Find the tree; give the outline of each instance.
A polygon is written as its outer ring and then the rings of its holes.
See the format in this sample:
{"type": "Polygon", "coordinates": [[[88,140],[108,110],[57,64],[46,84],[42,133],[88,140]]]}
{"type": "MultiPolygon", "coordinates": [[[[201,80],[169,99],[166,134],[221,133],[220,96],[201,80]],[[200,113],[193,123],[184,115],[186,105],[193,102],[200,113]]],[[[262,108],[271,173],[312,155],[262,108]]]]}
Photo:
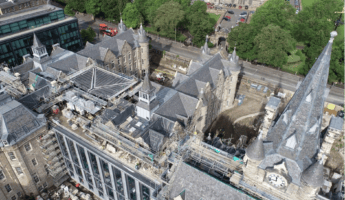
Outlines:
{"type": "Polygon", "coordinates": [[[110,19],[114,19],[119,21],[120,17],[120,12],[118,2],[118,0],[102,0],[101,8],[101,12],[103,13],[105,18],[110,19]]]}
{"type": "Polygon", "coordinates": [[[208,15],[204,15],[204,17],[201,17],[200,13],[196,12],[188,16],[188,29],[193,37],[193,44],[194,44],[200,47],[200,46],[204,45],[205,41],[206,35],[212,32],[213,30],[213,25],[208,18],[208,15]]]}
{"type": "Polygon", "coordinates": [[[140,13],[135,5],[131,3],[127,3],[125,8],[123,12],[123,19],[125,24],[129,27],[136,28],[139,24],[143,22],[143,19],[140,13]]]}
{"type": "Polygon", "coordinates": [[[86,12],[93,15],[93,17],[94,17],[100,13],[101,9],[101,0],[87,0],[85,6],[86,12]]]}
{"type": "Polygon", "coordinates": [[[77,10],[79,12],[85,12],[85,6],[86,0],[67,0],[68,5],[74,10],[77,10]]]}
{"type": "Polygon", "coordinates": [[[288,53],[295,49],[295,45],[296,43],[288,31],[284,30],[278,26],[271,24],[261,30],[261,32],[255,37],[254,42],[257,47],[258,53],[258,61],[264,63],[278,67],[282,67],[285,63],[286,65],[288,57],[288,53]]]}
{"type": "Polygon", "coordinates": [[[295,15],[295,10],[290,3],[284,0],[270,0],[266,2],[256,10],[255,14],[253,15],[250,23],[256,28],[260,30],[260,29],[269,25],[269,24],[273,24],[279,26],[283,29],[292,31],[293,20],[296,14],[295,15]]]}
{"type": "Polygon", "coordinates": [[[154,25],[155,27],[167,32],[173,32],[177,26],[184,18],[185,13],[183,10],[182,6],[178,3],[173,1],[169,1],[158,8],[155,19],[154,20],[154,25]]]}
{"type": "Polygon", "coordinates": [[[236,52],[242,59],[255,60],[257,57],[257,46],[255,46],[254,41],[255,38],[259,31],[254,27],[250,24],[248,24],[240,23],[239,26],[233,28],[229,34],[227,39],[229,46],[229,51],[232,51],[236,45],[236,52]]]}
{"type": "Polygon", "coordinates": [[[330,65],[329,78],[329,82],[340,82],[344,83],[344,40],[343,37],[340,41],[336,42],[336,39],[332,47],[332,51],[330,65]]]}
{"type": "Polygon", "coordinates": [[[73,11],[71,6],[69,5],[71,4],[67,4],[64,9],[64,13],[68,15],[73,16],[75,15],[74,11],[73,11]]]}
{"type": "Polygon", "coordinates": [[[90,27],[89,27],[85,30],[86,29],[81,30],[81,36],[84,42],[85,45],[86,43],[87,42],[93,42],[95,37],[96,37],[96,34],[94,30],[90,27]]]}

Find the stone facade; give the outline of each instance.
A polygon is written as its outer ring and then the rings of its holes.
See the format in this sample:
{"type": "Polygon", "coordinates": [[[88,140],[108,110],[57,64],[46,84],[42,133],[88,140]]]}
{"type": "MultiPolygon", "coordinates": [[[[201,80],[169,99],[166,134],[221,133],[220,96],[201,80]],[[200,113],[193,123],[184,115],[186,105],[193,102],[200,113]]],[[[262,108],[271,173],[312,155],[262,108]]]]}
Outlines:
{"type": "Polygon", "coordinates": [[[217,5],[225,3],[237,4],[235,5],[239,6],[245,6],[247,5],[254,8],[258,7],[265,3],[268,0],[206,0],[205,2],[215,3],[217,5]]]}
{"type": "Polygon", "coordinates": [[[12,146],[6,147],[6,146],[1,148],[0,159],[0,169],[4,176],[2,180],[0,176],[0,187],[3,194],[4,199],[19,199],[20,196],[28,195],[32,194],[37,195],[45,188],[50,187],[54,184],[51,176],[49,176],[47,171],[45,167],[46,163],[39,144],[37,138],[46,132],[46,127],[42,127],[42,128],[33,133],[23,140],[19,142],[12,146]],[[8,184],[11,189],[8,193],[8,184]]]}

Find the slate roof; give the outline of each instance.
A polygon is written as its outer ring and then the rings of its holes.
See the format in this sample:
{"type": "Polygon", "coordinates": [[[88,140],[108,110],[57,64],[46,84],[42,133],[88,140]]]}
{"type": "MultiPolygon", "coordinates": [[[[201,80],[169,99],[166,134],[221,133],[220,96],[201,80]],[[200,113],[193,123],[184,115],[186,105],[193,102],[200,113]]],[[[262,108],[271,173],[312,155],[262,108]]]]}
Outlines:
{"type": "Polygon", "coordinates": [[[1,106],[11,101],[12,101],[12,97],[8,94],[6,93],[2,93],[4,94],[0,94],[0,106],[1,106]]]}
{"type": "Polygon", "coordinates": [[[241,191],[212,177],[206,173],[202,172],[195,168],[183,162],[177,169],[174,176],[169,188],[169,199],[173,199],[180,195],[181,192],[185,191],[185,200],[199,200],[203,199],[208,200],[248,200],[252,198],[241,191]]]}
{"type": "Polygon", "coordinates": [[[40,89],[46,86],[50,85],[50,83],[45,79],[39,75],[31,72],[29,72],[28,82],[28,86],[33,86],[35,89],[36,90],[40,89]]]}
{"type": "Polygon", "coordinates": [[[344,122],[343,118],[339,117],[336,117],[332,116],[329,126],[329,128],[331,128],[342,131],[344,122]]]}
{"type": "Polygon", "coordinates": [[[117,57],[121,55],[122,48],[125,42],[125,41],[133,48],[139,47],[137,46],[139,45],[135,43],[135,41],[138,37],[134,32],[132,29],[130,29],[116,35],[116,36],[103,40],[99,43],[92,45],[88,45],[82,50],[76,53],[78,54],[87,57],[89,57],[95,60],[99,60],[103,61],[105,55],[107,51],[108,50],[109,50],[114,53],[117,57]]]}
{"type": "Polygon", "coordinates": [[[23,105],[17,101],[14,100],[4,105],[0,106],[0,137],[2,141],[7,141],[8,145],[12,145],[19,141],[31,133],[45,125],[45,121],[44,117],[37,118],[37,116],[23,105]]]}
{"type": "Polygon", "coordinates": [[[271,108],[273,109],[277,109],[281,101],[281,99],[273,96],[271,96],[267,104],[266,105],[266,106],[271,108]]]}
{"type": "Polygon", "coordinates": [[[192,116],[195,110],[198,99],[184,94],[179,92],[176,93],[176,94],[172,96],[169,100],[158,108],[155,112],[156,114],[166,118],[172,121],[179,121],[184,123],[185,125],[188,118],[188,117],[192,116]]]}
{"type": "Polygon", "coordinates": [[[146,76],[145,74],[144,80],[142,86],[140,90],[141,91],[145,93],[149,93],[154,90],[156,89],[151,85],[151,81],[149,80],[149,76],[148,74],[150,73],[146,73],[146,76]]]}
{"type": "Polygon", "coordinates": [[[33,39],[33,43],[32,48],[35,48],[44,46],[37,37],[35,33],[34,34],[33,39]]]}
{"type": "Polygon", "coordinates": [[[73,55],[67,54],[66,55],[71,55],[66,57],[63,56],[49,64],[47,66],[55,69],[61,71],[67,75],[68,75],[85,68],[86,66],[87,58],[76,54],[71,54],[73,55]]]}
{"type": "Polygon", "coordinates": [[[136,83],[136,81],[127,77],[121,76],[96,67],[93,67],[80,74],[76,76],[71,79],[77,86],[83,90],[88,92],[96,96],[101,97],[107,99],[117,95],[122,92],[126,90],[130,87],[136,83]]]}
{"type": "Polygon", "coordinates": [[[316,188],[321,187],[323,186],[324,180],[323,173],[324,175],[323,169],[324,169],[322,160],[316,162],[308,168],[302,173],[302,177],[301,177],[308,185],[316,188]]]}
{"type": "Polygon", "coordinates": [[[25,96],[18,100],[18,101],[24,105],[28,108],[33,109],[40,104],[40,100],[43,98],[45,98],[49,97],[51,93],[50,86],[46,86],[33,92],[25,96]]]}
{"type": "MultiPolygon", "coordinates": [[[[303,81],[286,107],[282,115],[278,118],[276,122],[272,124],[267,135],[266,140],[269,145],[265,146],[266,164],[271,165],[274,161],[267,157],[268,154],[278,154],[287,159],[290,159],[298,165],[298,169],[293,170],[289,168],[289,175],[300,174],[313,163],[314,156],[319,152],[320,146],[320,133],[323,111],[324,102],[327,95],[326,85],[327,83],[332,45],[334,34],[332,31],[332,37],[315,63],[303,81]],[[296,143],[292,149],[286,146],[288,139],[293,135],[294,135],[296,143]]],[[[300,178],[296,176],[294,182],[298,183],[300,178]]]]}

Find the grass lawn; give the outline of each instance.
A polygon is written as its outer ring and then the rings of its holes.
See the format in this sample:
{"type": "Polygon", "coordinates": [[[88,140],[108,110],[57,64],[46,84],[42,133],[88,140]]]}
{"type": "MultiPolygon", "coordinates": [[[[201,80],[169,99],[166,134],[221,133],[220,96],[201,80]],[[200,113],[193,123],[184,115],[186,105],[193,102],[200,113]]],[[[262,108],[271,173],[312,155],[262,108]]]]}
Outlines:
{"type": "MultiPolygon", "coordinates": [[[[159,34],[159,36],[170,38],[170,39],[175,40],[175,34],[173,33],[166,33],[161,31],[157,32],[153,27],[144,27],[145,31],[149,33],[157,35],[159,34]]],[[[176,41],[182,41],[182,42],[186,40],[188,38],[182,34],[178,32],[177,31],[176,37],[176,41]]]]}
{"type": "Polygon", "coordinates": [[[216,24],[216,23],[220,17],[220,15],[217,15],[213,13],[209,13],[207,14],[211,17],[210,18],[212,24],[216,24]]]}
{"type": "Polygon", "coordinates": [[[282,67],[282,71],[285,71],[291,73],[297,73],[297,75],[299,70],[304,64],[305,63],[301,60],[300,56],[294,54],[297,52],[297,48],[296,50],[292,51],[290,56],[288,56],[288,59],[287,64],[282,67]]]}

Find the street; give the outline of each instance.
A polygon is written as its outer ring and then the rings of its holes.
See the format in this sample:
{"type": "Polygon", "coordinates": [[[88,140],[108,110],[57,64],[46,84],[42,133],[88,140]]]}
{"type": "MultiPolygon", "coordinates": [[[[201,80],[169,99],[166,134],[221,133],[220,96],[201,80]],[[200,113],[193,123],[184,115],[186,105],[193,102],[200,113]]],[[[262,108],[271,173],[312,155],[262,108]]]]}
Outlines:
{"type": "MultiPolygon", "coordinates": [[[[288,90],[295,91],[297,85],[301,78],[298,76],[266,67],[258,65],[254,65],[248,62],[243,62],[242,74],[251,78],[262,80],[288,90]]],[[[196,59],[200,53],[196,52],[196,48],[192,47],[180,46],[180,44],[177,44],[170,40],[165,40],[154,38],[153,39],[150,44],[151,44],[153,48],[163,51],[163,50],[183,56],[187,58],[196,59]]],[[[326,101],[339,105],[344,105],[344,90],[340,88],[336,87],[332,87],[326,101]]],[[[78,16],[79,22],[79,26],[84,29],[90,26],[98,33],[100,23],[106,23],[110,27],[114,28],[116,26],[112,24],[96,20],[95,22],[90,22],[87,18],[82,16],[78,16]]],[[[329,84],[327,88],[330,88],[329,84]]]]}

